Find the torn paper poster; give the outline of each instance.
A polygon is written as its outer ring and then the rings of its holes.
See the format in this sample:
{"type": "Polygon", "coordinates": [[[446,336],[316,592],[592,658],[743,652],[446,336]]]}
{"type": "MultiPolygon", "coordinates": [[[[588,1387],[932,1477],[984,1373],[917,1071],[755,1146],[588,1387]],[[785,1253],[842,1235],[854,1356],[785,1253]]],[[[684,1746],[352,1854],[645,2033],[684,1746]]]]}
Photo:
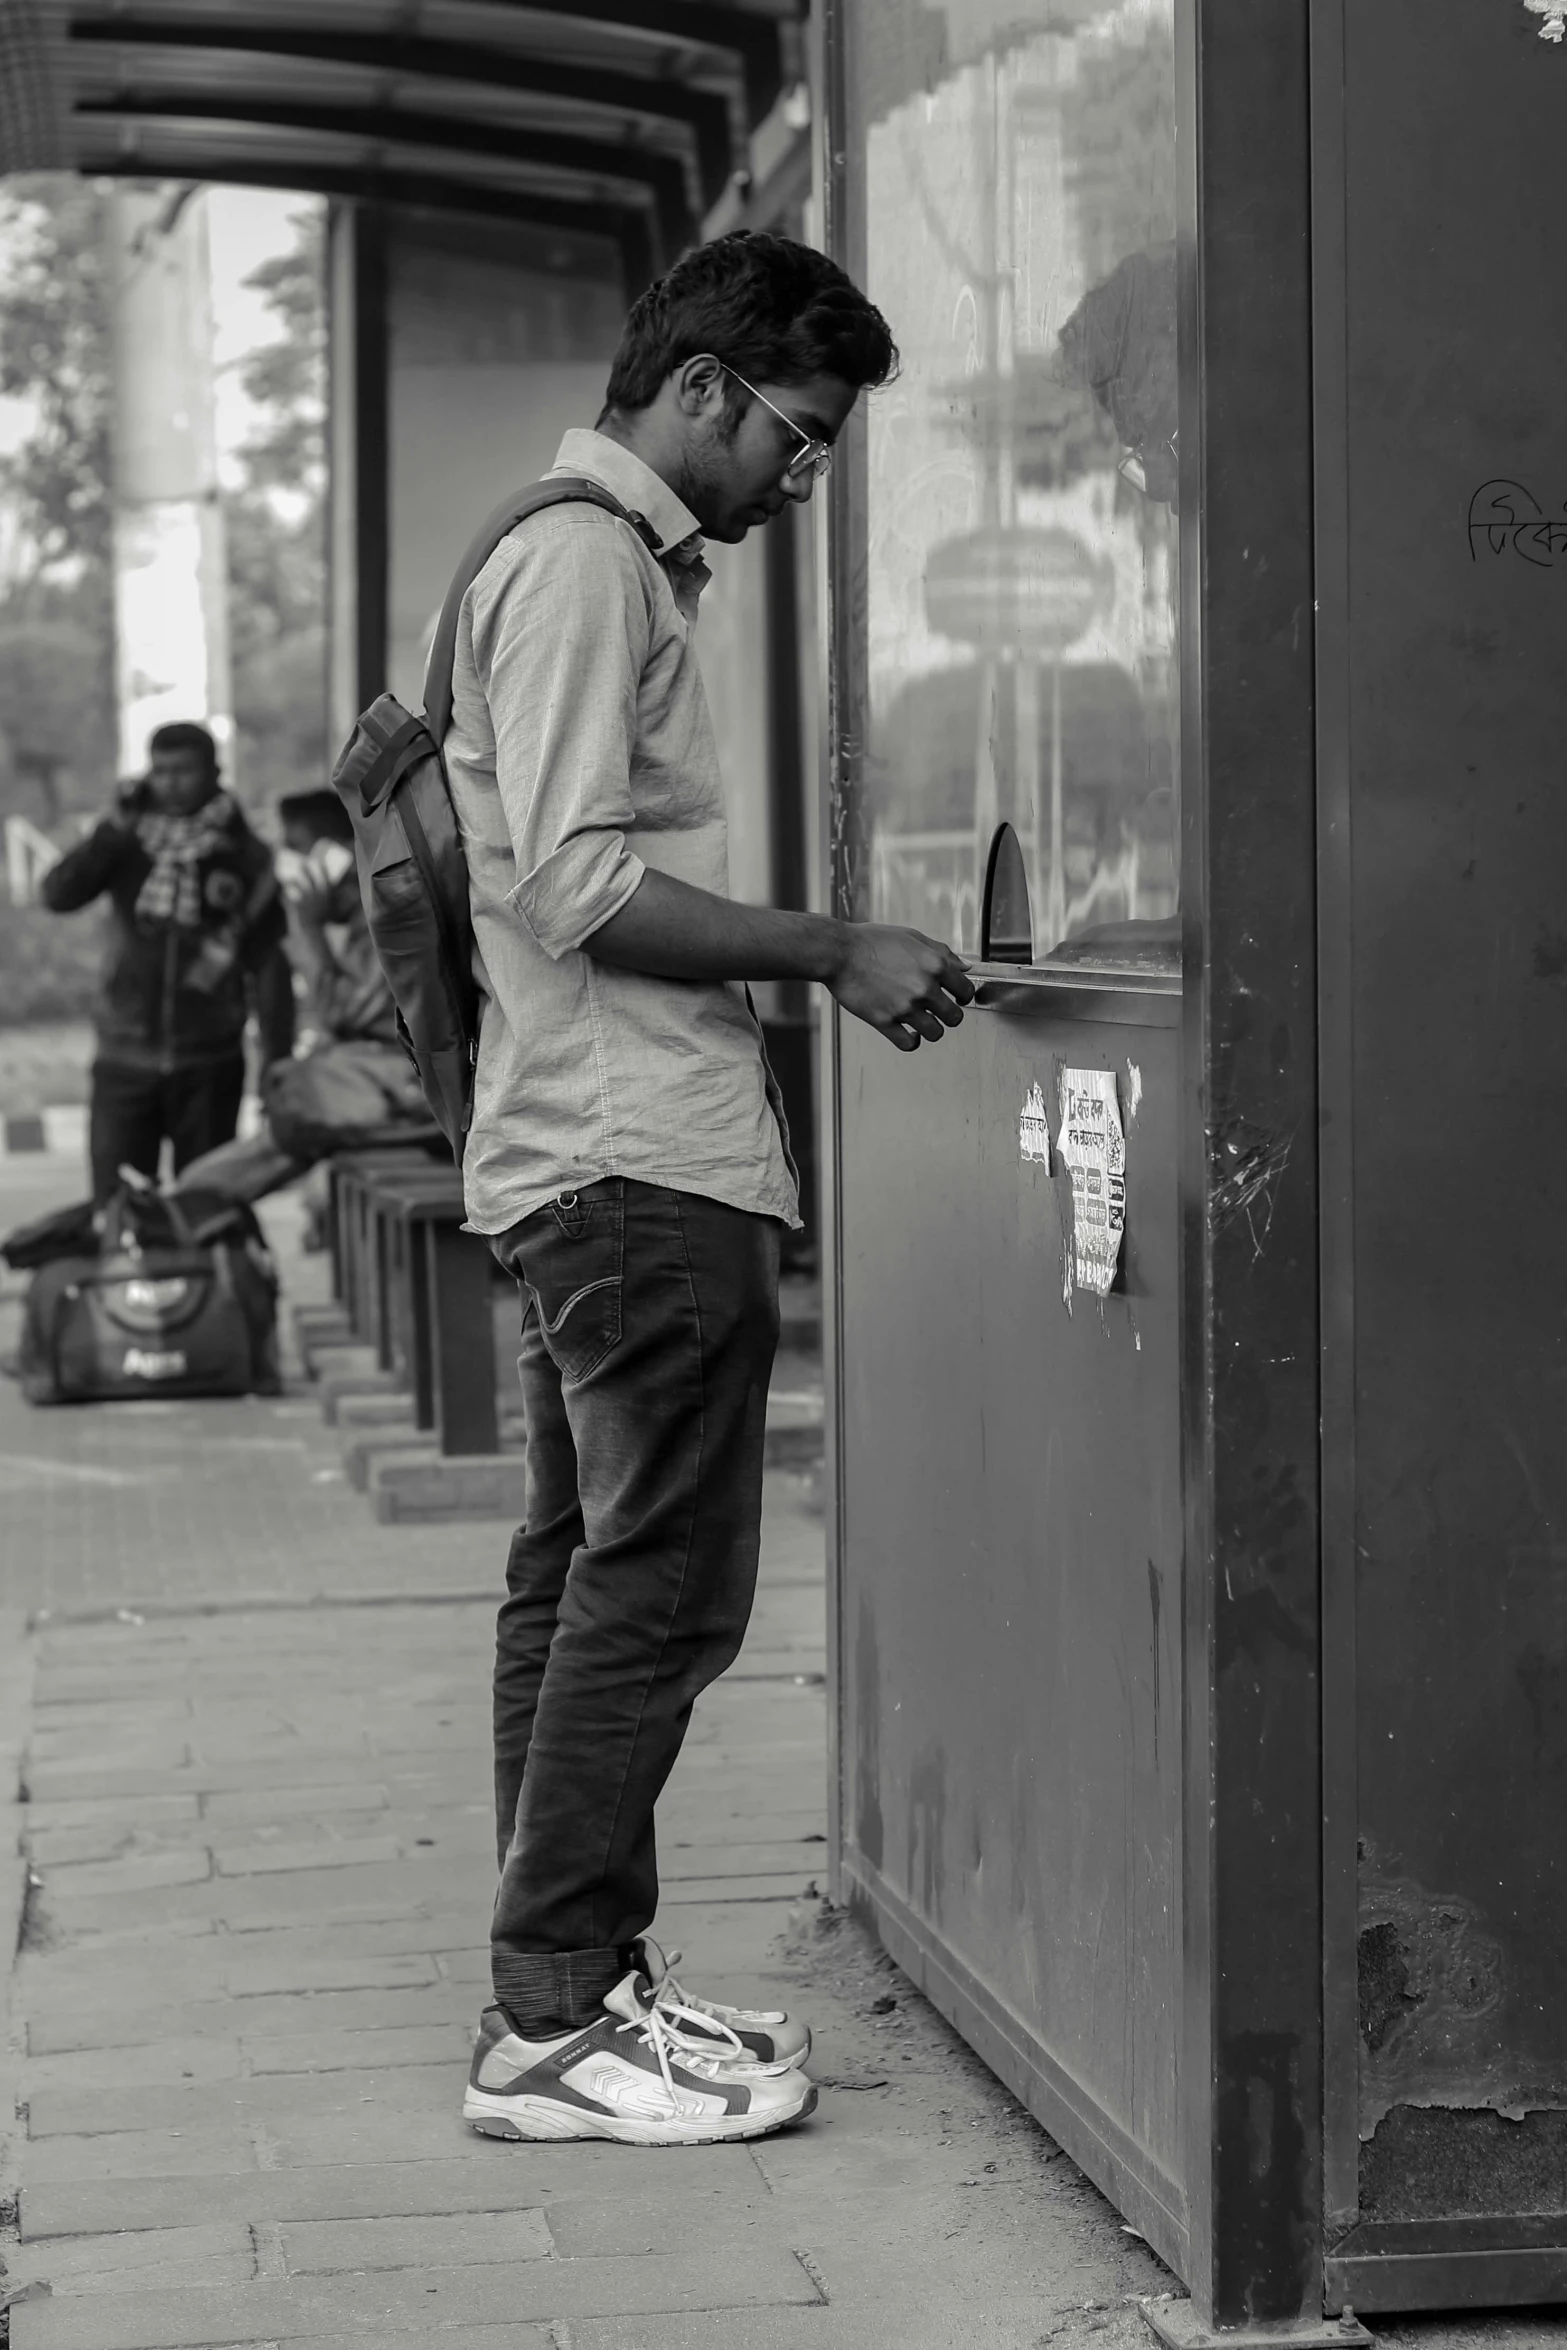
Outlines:
{"type": "Polygon", "coordinates": [[[1056,1145],[1062,1161],[1070,1170],[1073,1206],[1075,1280],[1078,1287],[1103,1297],[1111,1290],[1118,1264],[1125,1223],[1125,1143],[1113,1071],[1064,1069],[1060,1076],[1061,1125],[1056,1145]]]}
{"type": "Polygon", "coordinates": [[[1036,1082],[1029,1089],[1020,1117],[1019,1132],[1020,1154],[1023,1161],[1041,1164],[1048,1173],[1050,1166],[1050,1141],[1048,1121],[1042,1087],[1036,1082]]]}

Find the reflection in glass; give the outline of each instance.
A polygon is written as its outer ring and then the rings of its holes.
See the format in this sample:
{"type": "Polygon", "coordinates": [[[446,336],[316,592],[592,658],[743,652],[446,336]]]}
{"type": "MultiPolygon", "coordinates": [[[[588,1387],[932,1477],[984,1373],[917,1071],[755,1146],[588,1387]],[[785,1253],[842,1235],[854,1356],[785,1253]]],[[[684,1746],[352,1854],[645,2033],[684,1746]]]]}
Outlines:
{"type": "Polygon", "coordinates": [[[854,847],[838,877],[849,911],[917,925],[977,953],[986,858],[1001,822],[1018,834],[1039,953],[1110,926],[1169,924],[1177,908],[1177,408],[1173,0],[1056,0],[1036,30],[1014,0],[856,0],[844,13],[848,151],[858,157],[849,259],[889,318],[905,358],[900,380],[869,403],[864,574],[851,601],[864,614],[861,803],[838,831],[854,847]]]}

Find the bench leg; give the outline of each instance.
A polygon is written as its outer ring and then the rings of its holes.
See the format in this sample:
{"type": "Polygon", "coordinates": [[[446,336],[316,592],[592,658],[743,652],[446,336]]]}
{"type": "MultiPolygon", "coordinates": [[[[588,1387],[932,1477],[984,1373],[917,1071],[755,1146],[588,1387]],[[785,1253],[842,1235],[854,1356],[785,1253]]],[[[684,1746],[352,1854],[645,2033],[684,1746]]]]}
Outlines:
{"type": "Polygon", "coordinates": [[[353,1216],[355,1232],[355,1291],[352,1304],[353,1325],[357,1336],[368,1345],[375,1343],[375,1291],[376,1283],[374,1203],[367,1184],[355,1182],[353,1193],[353,1216]]]}
{"type": "Polygon", "coordinates": [[[497,1453],[499,1434],[490,1297],[492,1257],[483,1241],[453,1225],[426,1226],[426,1239],[430,1336],[440,1448],[445,1455],[497,1453]]]}
{"type": "Polygon", "coordinates": [[[331,1293],[334,1303],[345,1303],[346,1280],[344,1258],[344,1228],[339,1173],[329,1162],[327,1170],[326,1236],[331,1272],[331,1293]]]}
{"type": "Polygon", "coordinates": [[[378,1368],[388,1373],[393,1369],[393,1294],[396,1272],[394,1257],[394,1216],[382,1202],[372,1201],[370,1210],[373,1240],[371,1258],[373,1285],[370,1337],[376,1348],[378,1368]]]}
{"type": "Polygon", "coordinates": [[[436,1428],[436,1381],[431,1316],[431,1280],[429,1268],[431,1228],[423,1222],[410,1219],[406,1228],[406,1290],[408,1365],[412,1375],[416,1429],[427,1432],[436,1428]]]}

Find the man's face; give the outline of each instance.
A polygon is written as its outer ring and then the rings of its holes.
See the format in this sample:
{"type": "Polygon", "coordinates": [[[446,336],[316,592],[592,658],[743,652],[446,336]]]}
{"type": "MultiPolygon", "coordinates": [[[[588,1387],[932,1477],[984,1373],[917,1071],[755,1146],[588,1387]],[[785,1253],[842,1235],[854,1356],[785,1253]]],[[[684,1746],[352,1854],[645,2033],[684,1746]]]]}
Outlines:
{"type": "Polygon", "coordinates": [[[153,749],[150,762],[149,792],[154,809],[163,814],[181,816],[193,814],[216,790],[216,778],[206,757],[198,750],[190,748],[153,749]]]}
{"type": "Polygon", "coordinates": [[[708,537],[723,543],[739,543],[752,528],[774,518],[787,503],[808,503],[816,479],[809,464],[797,473],[788,470],[808,439],[833,444],[856,401],[856,388],[831,375],[820,375],[792,386],[756,381],[752,398],[721,371],[700,414],[691,420],[681,495],[708,537]],[[744,402],[744,414],[737,414],[732,402],[744,402]]]}

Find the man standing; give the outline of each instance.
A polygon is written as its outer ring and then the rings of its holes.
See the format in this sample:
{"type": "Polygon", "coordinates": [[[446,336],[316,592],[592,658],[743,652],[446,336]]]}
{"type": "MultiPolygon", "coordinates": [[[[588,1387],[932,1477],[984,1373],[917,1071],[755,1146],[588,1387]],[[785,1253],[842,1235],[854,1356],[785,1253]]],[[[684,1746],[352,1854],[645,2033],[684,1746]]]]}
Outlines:
{"type": "Polygon", "coordinates": [[[164,1137],[172,1140],[175,1172],[234,1135],[244,1083],[243,1033],[252,1001],[257,1009],[265,1060],[289,1054],[293,1030],[292,978],[283,948],[286,924],[269,853],[220,782],[215,742],[203,726],[171,723],[153,733],[148,776],[118,789],[109,815],[43,877],[42,900],[56,912],[70,913],[108,893],[111,915],[99,1002],[90,1112],[90,1150],[94,1198],[101,1204],[116,1190],[122,1164],[156,1179],[164,1137]]]}
{"type": "Polygon", "coordinates": [[[491,2135],[669,2144],[758,2135],[812,2110],[803,2025],[680,1992],[644,1936],[658,1904],[653,1808],[679,1750],[695,1696],[737,1655],[751,1607],[759,1550],[765,1400],[778,1330],[779,1235],[796,1221],[795,1183],[778,1099],[744,981],[813,978],[906,1051],[956,1025],[973,991],[958,957],[916,933],[730,903],[721,781],[693,643],[706,535],[730,543],[810,494],[860,390],[887,381],[897,357],[884,319],[833,263],[791,240],[743,233],[696,250],[638,301],[627,322],[597,429],[567,434],[555,470],[602,484],[632,520],[580,501],[541,510],[504,539],[463,600],[445,757],[468,855],[483,1012],[465,1182],[469,1218],[523,1285],[529,1512],[510,1549],[495,1672],[495,1766],[501,1883],[491,1928],[495,2004],[483,2014],[464,2114],[491,2135]]]}

